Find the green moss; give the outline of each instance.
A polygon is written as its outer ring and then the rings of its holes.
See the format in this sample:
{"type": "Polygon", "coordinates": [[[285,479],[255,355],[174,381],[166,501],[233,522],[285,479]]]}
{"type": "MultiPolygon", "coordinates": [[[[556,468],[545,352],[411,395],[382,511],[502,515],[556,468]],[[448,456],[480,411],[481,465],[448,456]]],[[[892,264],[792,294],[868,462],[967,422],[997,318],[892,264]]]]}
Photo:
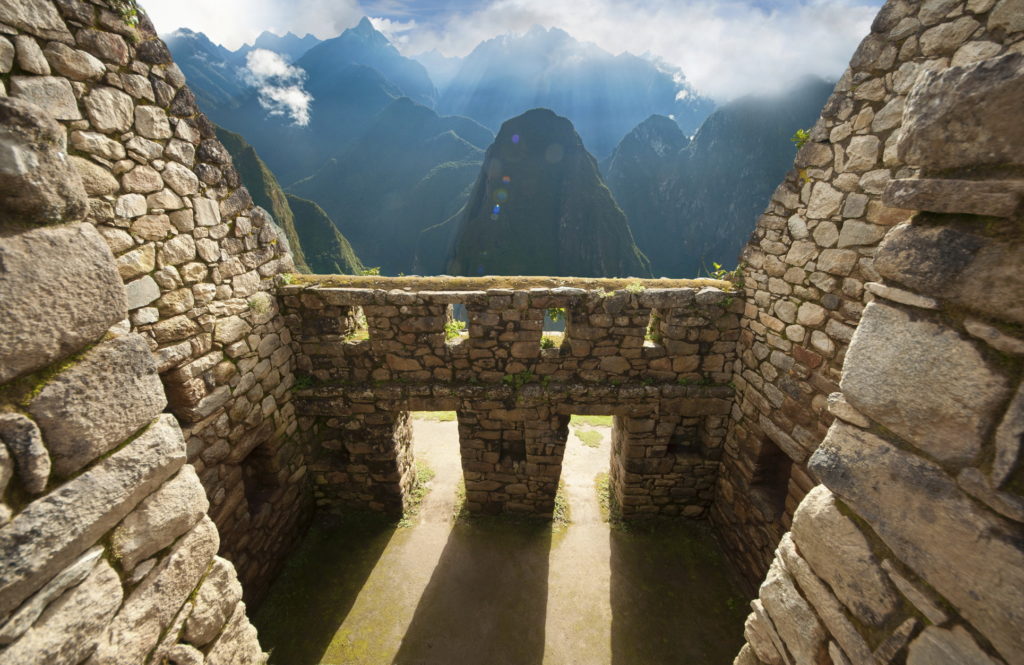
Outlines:
{"type": "Polygon", "coordinates": [[[587,429],[577,428],[575,432],[576,436],[585,446],[593,448],[599,448],[604,438],[604,437],[600,431],[593,429],[587,429]]]}
{"type": "Polygon", "coordinates": [[[454,411],[422,411],[410,413],[413,419],[438,422],[448,422],[457,421],[457,413],[454,411]]]}
{"type": "Polygon", "coordinates": [[[613,416],[609,415],[579,415],[573,414],[570,419],[570,425],[576,426],[585,425],[596,427],[611,427],[613,422],[613,416]]]}

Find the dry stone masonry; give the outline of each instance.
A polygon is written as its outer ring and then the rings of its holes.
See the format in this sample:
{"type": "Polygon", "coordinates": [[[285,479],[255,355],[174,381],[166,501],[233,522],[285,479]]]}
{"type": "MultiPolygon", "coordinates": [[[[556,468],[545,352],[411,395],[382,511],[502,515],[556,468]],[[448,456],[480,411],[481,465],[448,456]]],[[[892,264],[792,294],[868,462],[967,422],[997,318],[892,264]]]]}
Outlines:
{"type": "MultiPolygon", "coordinates": [[[[357,288],[362,280],[350,279],[351,287],[333,287],[315,282],[279,288],[282,309],[291,331],[297,368],[310,385],[298,391],[294,404],[315,451],[311,462],[318,504],[340,510],[356,506],[398,513],[414,479],[407,413],[412,410],[453,410],[457,412],[468,510],[479,513],[515,512],[551,516],[571,414],[614,415],[612,487],[624,516],[659,515],[703,516],[713,497],[732,394],[730,382],[742,302],[714,286],[663,288],[656,280],[613,291],[582,289],[571,285],[549,288],[496,288],[456,291],[425,287],[416,290],[357,288]],[[560,345],[541,348],[545,311],[565,311],[566,331],[560,345]],[[454,304],[467,308],[467,335],[447,335],[454,304]]],[[[466,285],[483,284],[483,280],[465,279],[466,285]]]]}
{"type": "Polygon", "coordinates": [[[624,517],[708,517],[757,591],[736,665],[1024,664],[1024,479],[1020,459],[1024,430],[1024,277],[1024,3],[1020,0],[891,0],[883,7],[754,232],[738,292],[704,284],[536,282],[322,279],[295,277],[284,235],[252,201],[148,18],[130,21],[130,4],[119,0],[4,0],[0,16],[0,663],[229,665],[265,662],[246,608],[258,599],[315,510],[401,512],[415,478],[409,411],[456,410],[468,509],[477,513],[551,514],[571,414],[613,414],[612,489],[624,517]],[[565,311],[566,333],[557,344],[541,344],[546,311],[565,311]],[[466,310],[466,334],[450,336],[455,306],[466,310]]]}

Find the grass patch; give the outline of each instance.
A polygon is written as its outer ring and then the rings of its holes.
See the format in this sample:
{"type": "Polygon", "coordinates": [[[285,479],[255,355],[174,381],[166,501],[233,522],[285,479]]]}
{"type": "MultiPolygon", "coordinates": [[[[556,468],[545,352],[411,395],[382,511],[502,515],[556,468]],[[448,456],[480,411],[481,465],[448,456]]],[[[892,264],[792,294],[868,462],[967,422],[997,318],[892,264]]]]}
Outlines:
{"type": "Polygon", "coordinates": [[[566,496],[564,481],[560,480],[557,489],[554,501],[552,520],[552,531],[555,532],[561,531],[571,523],[569,502],[566,496]]]}
{"type": "Polygon", "coordinates": [[[609,415],[605,416],[597,415],[574,415],[571,416],[570,425],[576,426],[585,425],[596,427],[611,427],[612,425],[613,416],[609,415]]]}
{"type": "Polygon", "coordinates": [[[406,528],[413,525],[413,520],[418,514],[423,501],[431,489],[430,483],[436,474],[424,461],[415,460],[415,481],[408,494],[408,501],[402,518],[397,525],[401,528],[406,528]]]}
{"type": "Polygon", "coordinates": [[[585,446],[593,448],[599,448],[603,440],[604,436],[599,430],[591,429],[575,428],[575,434],[577,437],[585,446]]]}
{"type": "Polygon", "coordinates": [[[594,485],[598,498],[599,508],[602,520],[608,523],[612,529],[623,531],[629,531],[628,527],[621,517],[621,512],[610,484],[610,477],[608,472],[601,472],[596,475],[594,481],[594,485]]]}
{"type": "Polygon", "coordinates": [[[448,422],[457,421],[457,415],[455,411],[419,411],[411,413],[412,418],[418,420],[441,422],[448,422]]]}

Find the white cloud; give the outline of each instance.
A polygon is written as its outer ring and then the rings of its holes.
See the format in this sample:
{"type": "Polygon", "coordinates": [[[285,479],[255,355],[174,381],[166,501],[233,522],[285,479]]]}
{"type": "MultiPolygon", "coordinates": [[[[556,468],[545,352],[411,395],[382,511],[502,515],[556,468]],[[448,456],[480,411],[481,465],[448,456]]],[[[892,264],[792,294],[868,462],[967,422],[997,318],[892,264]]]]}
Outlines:
{"type": "Polygon", "coordinates": [[[257,89],[259,103],[272,116],[288,116],[295,125],[304,126],[308,124],[310,117],[310,107],[313,97],[302,88],[306,75],[303,69],[289,65],[278,53],[263,49],[255,49],[247,54],[247,66],[243,73],[244,80],[257,89]]]}

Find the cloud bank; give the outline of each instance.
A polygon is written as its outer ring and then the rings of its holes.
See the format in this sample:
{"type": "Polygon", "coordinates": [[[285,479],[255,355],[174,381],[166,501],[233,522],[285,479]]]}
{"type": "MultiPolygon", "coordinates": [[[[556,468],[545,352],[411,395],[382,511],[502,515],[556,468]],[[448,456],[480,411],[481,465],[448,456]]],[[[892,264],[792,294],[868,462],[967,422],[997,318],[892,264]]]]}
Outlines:
{"type": "Polygon", "coordinates": [[[330,38],[355,25],[364,13],[376,17],[373,22],[407,56],[436,48],[447,56],[465,55],[481,41],[503,34],[524,32],[534,25],[562,28],[581,41],[590,41],[613,53],[628,52],[651,55],[683,70],[689,83],[701,93],[721,102],[749,93],[768,93],[782,90],[807,74],[833,79],[839,77],[883,0],[490,0],[425,4],[420,0],[295,0],[142,0],[161,33],[185,26],[202,32],[230,48],[236,48],[266,29],[282,34],[290,30],[300,35],[310,32],[321,38],[330,38]],[[438,6],[432,13],[423,9],[438,6]]]}
{"type": "Polygon", "coordinates": [[[303,89],[306,73],[301,69],[290,65],[277,53],[263,49],[255,49],[247,54],[247,61],[243,76],[247,83],[257,89],[259,104],[272,116],[287,116],[295,125],[306,126],[310,119],[310,107],[313,97],[303,89]]]}

